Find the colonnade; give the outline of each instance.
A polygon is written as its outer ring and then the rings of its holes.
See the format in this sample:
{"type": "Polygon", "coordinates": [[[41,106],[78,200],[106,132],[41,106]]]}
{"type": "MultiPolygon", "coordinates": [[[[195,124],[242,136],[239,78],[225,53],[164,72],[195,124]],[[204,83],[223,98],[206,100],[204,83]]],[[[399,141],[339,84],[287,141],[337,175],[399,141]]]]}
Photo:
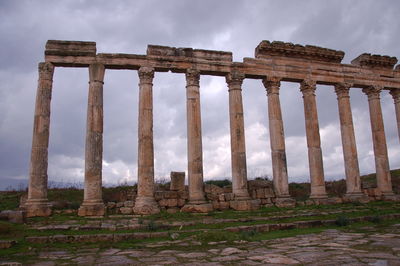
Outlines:
{"type": "MultiPolygon", "coordinates": [[[[102,162],[103,140],[103,90],[105,65],[100,63],[90,63],[89,68],[89,89],[86,132],[84,200],[77,214],[84,216],[105,215],[105,206],[102,200],[102,162]]],[[[47,200],[47,176],[51,94],[54,66],[51,62],[39,63],[39,78],[36,99],[30,169],[29,190],[26,206],[29,216],[50,216],[51,210],[47,200]]],[[[138,69],[139,81],[138,158],[138,192],[133,211],[138,214],[152,214],[161,211],[154,198],[154,158],[153,135],[153,99],[152,92],[155,67],[143,66],[138,69]]],[[[212,211],[212,205],[206,201],[203,185],[203,164],[200,95],[200,71],[195,68],[188,68],[185,73],[186,81],[187,133],[189,200],[182,210],[200,212],[212,211]]],[[[229,96],[229,106],[231,149],[232,187],[235,201],[246,202],[250,201],[247,185],[247,173],[244,116],[242,100],[242,83],[247,75],[233,66],[231,71],[225,75],[229,96]]],[[[277,76],[265,76],[262,81],[267,93],[269,127],[274,190],[277,198],[289,199],[288,175],[286,157],[284,130],[279,94],[281,78],[277,76]]],[[[317,80],[304,79],[299,82],[304,104],[305,125],[311,186],[310,198],[319,199],[327,197],[324,178],[324,171],[315,92],[317,80]]],[[[337,95],[347,190],[346,197],[357,198],[362,196],[359,166],[349,94],[352,83],[335,83],[334,88],[337,95]]],[[[384,196],[389,197],[393,195],[387,149],[380,99],[380,93],[384,87],[373,85],[362,88],[368,99],[378,187],[384,196]]],[[[394,100],[398,128],[400,137],[400,89],[390,89],[394,100]]]]}

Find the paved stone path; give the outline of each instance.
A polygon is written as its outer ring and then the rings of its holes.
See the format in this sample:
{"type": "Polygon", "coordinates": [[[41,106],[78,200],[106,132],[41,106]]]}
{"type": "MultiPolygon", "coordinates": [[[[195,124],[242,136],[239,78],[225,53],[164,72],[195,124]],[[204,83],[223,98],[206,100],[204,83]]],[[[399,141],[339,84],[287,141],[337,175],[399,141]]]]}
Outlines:
{"type": "Polygon", "coordinates": [[[265,240],[257,242],[237,241],[233,243],[222,242],[209,242],[207,246],[202,246],[200,242],[192,240],[167,241],[147,244],[140,249],[84,249],[75,252],[60,250],[39,252],[36,265],[151,265],[278,265],[365,265],[400,265],[400,223],[380,230],[372,227],[366,227],[364,233],[344,232],[336,230],[327,230],[318,234],[310,234],[271,240],[265,240]]]}

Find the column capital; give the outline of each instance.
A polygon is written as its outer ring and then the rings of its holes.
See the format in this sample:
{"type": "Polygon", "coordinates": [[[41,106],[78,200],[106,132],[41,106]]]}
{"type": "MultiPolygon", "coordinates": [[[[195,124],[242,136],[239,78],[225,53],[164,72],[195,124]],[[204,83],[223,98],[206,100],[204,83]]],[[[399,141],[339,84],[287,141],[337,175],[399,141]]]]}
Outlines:
{"type": "Polygon", "coordinates": [[[400,103],[400,89],[391,89],[389,93],[391,94],[395,103],[400,103]]]}
{"type": "Polygon", "coordinates": [[[154,77],[154,68],[150,67],[143,67],[143,66],[139,68],[138,73],[140,81],[138,82],[143,83],[149,83],[151,84],[154,77]]]}
{"type": "Polygon", "coordinates": [[[315,95],[316,85],[316,81],[308,79],[304,79],[300,84],[300,90],[303,94],[303,96],[310,95],[315,95]]]}
{"type": "Polygon", "coordinates": [[[245,74],[235,70],[226,75],[226,81],[230,90],[238,89],[241,90],[241,86],[245,77],[245,74]]]}
{"type": "Polygon", "coordinates": [[[338,99],[340,98],[349,97],[349,91],[353,84],[344,82],[346,83],[338,83],[334,85],[335,87],[335,92],[337,95],[338,99]]]}
{"type": "Polygon", "coordinates": [[[267,91],[267,95],[274,94],[279,94],[280,84],[280,82],[281,78],[277,77],[268,77],[263,80],[263,83],[267,91]]]}
{"type": "Polygon", "coordinates": [[[380,99],[380,93],[383,88],[383,87],[375,85],[374,86],[370,86],[362,89],[363,93],[364,93],[368,96],[368,100],[376,99],[380,99]]]}
{"type": "Polygon", "coordinates": [[[185,73],[187,85],[190,86],[199,86],[200,76],[200,72],[198,70],[194,69],[187,69],[186,73],[185,73]]]}
{"type": "Polygon", "coordinates": [[[90,81],[88,82],[98,82],[102,84],[104,84],[103,79],[104,81],[105,67],[103,64],[99,63],[89,64],[89,77],[90,81]]]}
{"type": "Polygon", "coordinates": [[[42,62],[38,64],[38,68],[40,79],[49,80],[51,80],[51,82],[53,78],[54,68],[55,68],[53,64],[48,62],[42,62]]]}

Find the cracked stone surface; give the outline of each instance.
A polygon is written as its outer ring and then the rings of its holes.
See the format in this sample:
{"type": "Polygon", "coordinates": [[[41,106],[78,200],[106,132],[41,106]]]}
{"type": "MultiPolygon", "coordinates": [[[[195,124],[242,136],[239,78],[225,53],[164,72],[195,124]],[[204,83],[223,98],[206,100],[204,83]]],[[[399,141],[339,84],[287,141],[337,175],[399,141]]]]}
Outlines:
{"type": "MultiPolygon", "coordinates": [[[[193,239],[159,242],[163,246],[155,248],[153,243],[144,243],[140,249],[120,248],[102,248],[80,249],[76,251],[57,249],[44,250],[38,253],[35,261],[30,265],[161,265],[295,265],[400,265],[400,223],[383,228],[364,227],[362,233],[348,232],[331,229],[319,233],[302,235],[277,239],[249,242],[244,240],[232,242],[224,241],[204,243],[200,245],[193,245],[193,239]],[[187,246],[177,245],[187,242],[187,246]]],[[[15,261],[5,261],[0,258],[0,265],[22,265],[15,261]]]]}

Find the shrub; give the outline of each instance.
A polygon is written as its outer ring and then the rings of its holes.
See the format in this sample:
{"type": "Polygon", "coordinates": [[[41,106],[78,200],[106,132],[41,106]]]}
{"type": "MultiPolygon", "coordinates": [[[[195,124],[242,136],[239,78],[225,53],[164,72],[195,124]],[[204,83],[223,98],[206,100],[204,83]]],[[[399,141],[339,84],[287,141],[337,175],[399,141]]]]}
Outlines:
{"type": "Polygon", "coordinates": [[[12,229],[11,225],[5,222],[0,222],[0,235],[5,235],[9,234],[12,230],[12,229]]]}
{"type": "Polygon", "coordinates": [[[382,220],[381,216],[377,215],[376,215],[372,217],[370,221],[373,223],[376,223],[377,224],[382,222],[382,220]]]}
{"type": "Polygon", "coordinates": [[[341,226],[347,226],[349,223],[349,219],[347,217],[343,216],[339,216],[336,220],[335,223],[336,225],[341,226]]]}
{"type": "Polygon", "coordinates": [[[230,180],[226,179],[222,180],[211,180],[205,181],[205,184],[209,184],[218,186],[222,188],[223,187],[227,186],[231,186],[232,184],[232,182],[230,180]]]}
{"type": "Polygon", "coordinates": [[[159,227],[159,226],[154,220],[150,220],[147,225],[147,229],[150,231],[155,231],[160,228],[159,227]]]}
{"type": "Polygon", "coordinates": [[[254,237],[258,232],[255,230],[251,230],[249,231],[240,231],[239,235],[241,239],[247,240],[248,241],[252,239],[252,237],[254,237]]]}

